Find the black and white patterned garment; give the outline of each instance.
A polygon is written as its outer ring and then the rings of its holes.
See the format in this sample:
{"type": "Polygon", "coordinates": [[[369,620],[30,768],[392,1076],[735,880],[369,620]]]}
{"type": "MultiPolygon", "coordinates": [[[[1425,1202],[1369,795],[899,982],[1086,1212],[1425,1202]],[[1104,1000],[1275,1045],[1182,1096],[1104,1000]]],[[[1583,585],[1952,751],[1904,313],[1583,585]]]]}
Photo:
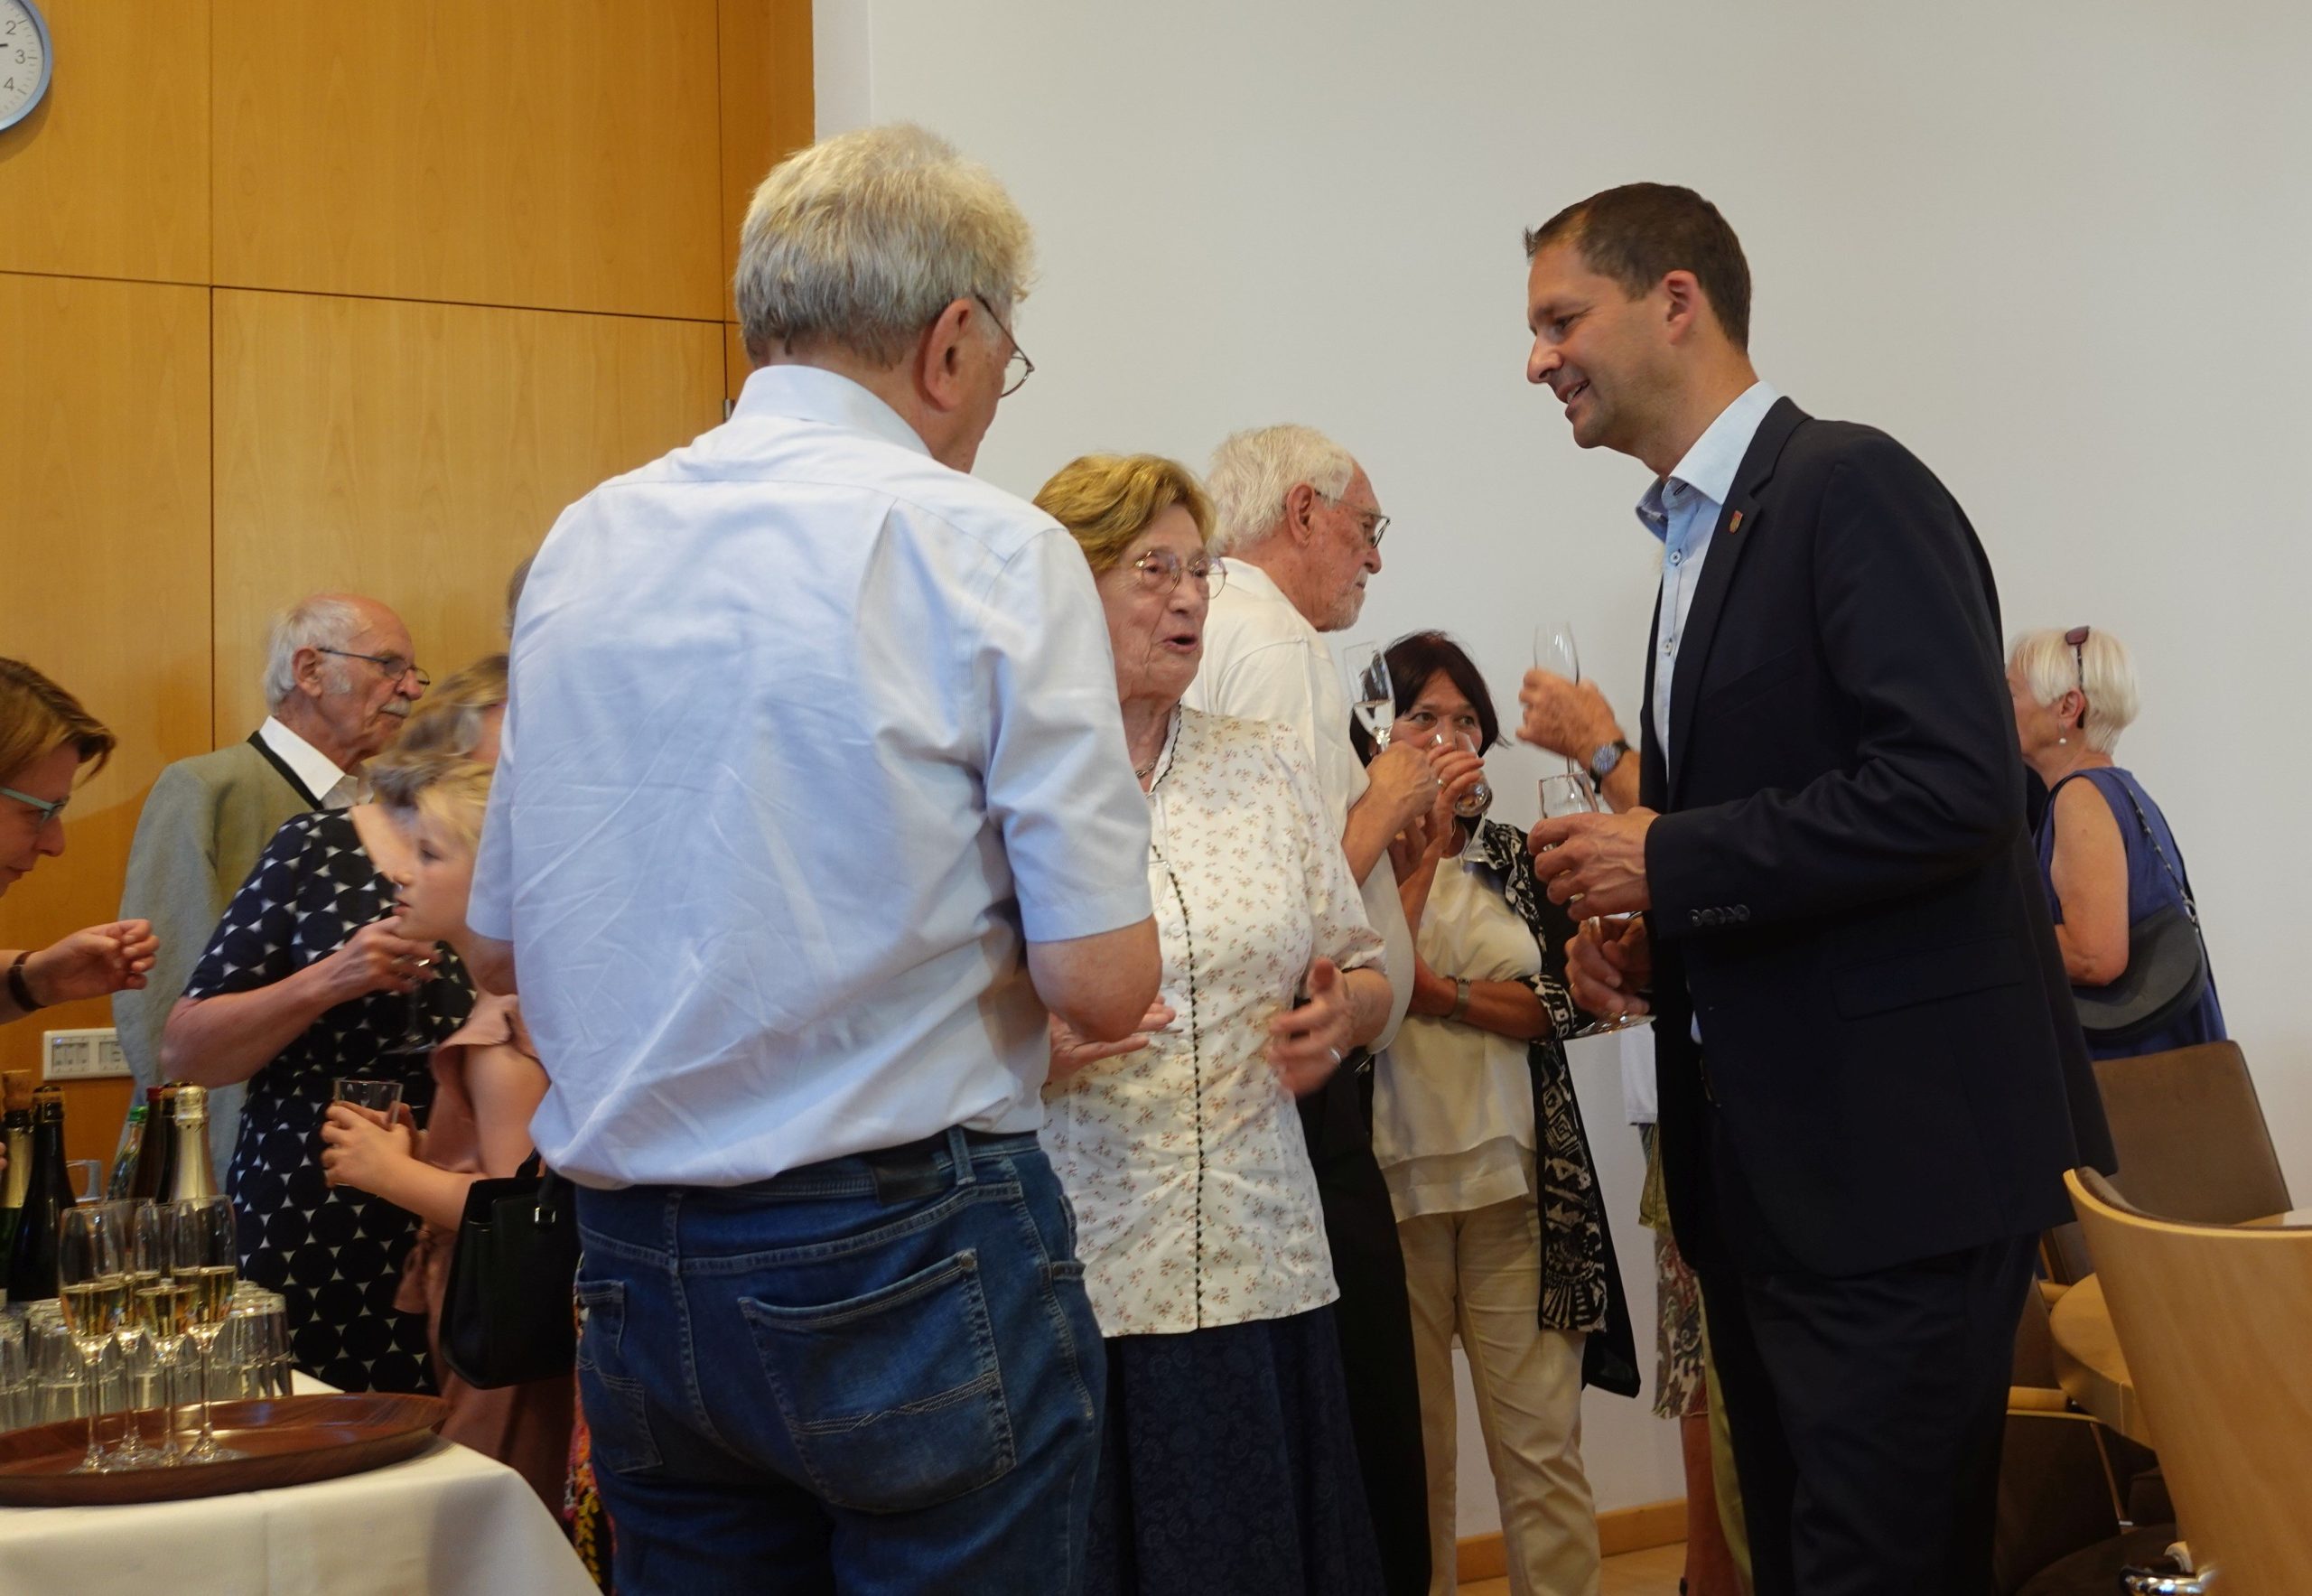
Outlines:
{"type": "MultiPolygon", "coordinates": [[[[294,1363],[331,1384],[349,1391],[431,1392],[425,1315],[396,1311],[392,1301],[419,1221],[404,1209],[358,1191],[327,1186],[321,1169],[319,1132],[338,1076],[400,1079],[405,1101],[422,1126],[433,1097],[431,1050],[461,1024],[473,1005],[471,981],[460,962],[444,949],[436,978],[412,995],[376,993],[330,1009],[252,1078],[227,1184],[238,1215],[241,1274],[285,1297],[294,1363]]],[[[338,949],[362,927],[390,913],[396,889],[376,867],[345,811],[297,816],[281,827],[229,905],[185,990],[194,999],[256,989],[280,981],[338,949]]]]}

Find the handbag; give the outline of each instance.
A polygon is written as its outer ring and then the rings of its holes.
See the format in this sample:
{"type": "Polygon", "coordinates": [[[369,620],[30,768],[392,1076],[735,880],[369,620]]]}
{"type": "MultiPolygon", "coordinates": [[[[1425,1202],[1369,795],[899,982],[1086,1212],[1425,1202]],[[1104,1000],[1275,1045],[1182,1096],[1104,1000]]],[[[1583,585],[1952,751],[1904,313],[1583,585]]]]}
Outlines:
{"type": "Polygon", "coordinates": [[[572,1375],[577,1341],[573,1291],[581,1250],[573,1187],[543,1165],[535,1152],[515,1177],[476,1181],[469,1190],[452,1255],[439,1333],[441,1354],[452,1371],[470,1385],[482,1389],[572,1375]]]}
{"type": "Polygon", "coordinates": [[[2181,902],[2163,904],[2130,926],[2128,965],[2119,978],[2102,987],[2073,986],[2074,1003],[2083,1030],[2093,1041],[2125,1045],[2166,1028],[2197,1004],[2208,989],[2209,967],[2195,905],[2186,875],[2179,874],[2154,834],[2130,782],[2122,778],[2120,784],[2127,796],[2142,836],[2177,889],[2181,902]]]}

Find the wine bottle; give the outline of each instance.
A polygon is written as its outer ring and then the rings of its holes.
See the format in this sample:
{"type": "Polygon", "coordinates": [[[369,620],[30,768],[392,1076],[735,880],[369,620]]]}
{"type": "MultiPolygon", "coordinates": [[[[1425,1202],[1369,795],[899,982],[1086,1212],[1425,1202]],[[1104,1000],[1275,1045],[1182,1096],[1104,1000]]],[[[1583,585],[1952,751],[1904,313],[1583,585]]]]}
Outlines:
{"type": "Polygon", "coordinates": [[[18,1215],[9,1264],[7,1288],[10,1302],[21,1303],[58,1296],[59,1229],[63,1214],[74,1206],[75,1199],[65,1159],[62,1094],[54,1086],[43,1086],[34,1094],[33,1146],[25,1199],[18,1215]]]}
{"type": "Polygon", "coordinates": [[[146,1087],[143,1108],[144,1127],[134,1163],[129,1189],[124,1195],[132,1202],[151,1200],[158,1196],[161,1168],[170,1137],[170,1122],[163,1097],[164,1087],[146,1087]]]}
{"type": "Polygon", "coordinates": [[[27,1188],[32,1167],[32,1078],[30,1071],[0,1071],[0,1142],[8,1154],[5,1176],[0,1179],[0,1286],[5,1286],[15,1226],[27,1188]]]}
{"type": "Polygon", "coordinates": [[[172,1083],[160,1087],[156,1119],[153,1131],[155,1155],[149,1188],[139,1193],[154,1200],[165,1199],[178,1144],[173,1131],[175,1098],[179,1087],[172,1083]]]}
{"type": "Polygon", "coordinates": [[[127,1112],[106,1184],[105,1194],[109,1200],[123,1200],[130,1196],[147,1121],[145,1105],[133,1102],[127,1112]]]}
{"type": "Polygon", "coordinates": [[[191,1085],[179,1085],[172,1097],[172,1146],[166,1171],[167,1182],[158,1195],[159,1201],[176,1201],[211,1198],[221,1195],[214,1176],[208,1139],[206,1088],[191,1085]]]}

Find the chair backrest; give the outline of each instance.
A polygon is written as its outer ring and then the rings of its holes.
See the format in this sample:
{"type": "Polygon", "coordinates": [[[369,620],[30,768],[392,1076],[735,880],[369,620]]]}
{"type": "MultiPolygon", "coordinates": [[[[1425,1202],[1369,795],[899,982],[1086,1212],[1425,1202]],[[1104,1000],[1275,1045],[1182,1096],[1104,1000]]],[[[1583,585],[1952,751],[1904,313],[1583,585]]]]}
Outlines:
{"type": "Polygon", "coordinates": [[[2214,1590],[2245,1596],[2306,1589],[2312,1570],[2312,1229],[2178,1224],[2141,1215],[2094,1171],[2081,1170],[2065,1176],[2136,1390],[2155,1440],[2183,1537],[2214,1590]]]}
{"type": "MultiPolygon", "coordinates": [[[[2227,1041],[2149,1055],[2099,1060],[2093,1066],[2119,1163],[2112,1184],[2140,1211],[2175,1220],[2212,1224],[2234,1224],[2289,1210],[2293,1204],[2244,1058],[2236,1043],[2227,1041]]],[[[2050,1236],[2050,1272],[2068,1281],[2093,1269],[2065,1228],[2050,1236]]]]}

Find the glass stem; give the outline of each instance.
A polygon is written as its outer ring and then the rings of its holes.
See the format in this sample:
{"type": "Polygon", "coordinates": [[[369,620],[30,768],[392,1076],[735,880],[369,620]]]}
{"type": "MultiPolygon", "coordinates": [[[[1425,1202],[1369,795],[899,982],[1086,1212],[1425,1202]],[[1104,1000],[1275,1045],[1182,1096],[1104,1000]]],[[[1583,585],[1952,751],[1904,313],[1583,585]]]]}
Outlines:
{"type": "Polygon", "coordinates": [[[200,1358],[200,1446],[204,1451],[215,1445],[210,1412],[210,1358],[211,1342],[208,1339],[196,1338],[200,1358]]]}
{"type": "Polygon", "coordinates": [[[86,1472],[102,1469],[102,1460],[98,1440],[98,1411],[100,1402],[98,1359],[83,1353],[84,1395],[87,1405],[87,1449],[80,1468],[86,1472]]]}

